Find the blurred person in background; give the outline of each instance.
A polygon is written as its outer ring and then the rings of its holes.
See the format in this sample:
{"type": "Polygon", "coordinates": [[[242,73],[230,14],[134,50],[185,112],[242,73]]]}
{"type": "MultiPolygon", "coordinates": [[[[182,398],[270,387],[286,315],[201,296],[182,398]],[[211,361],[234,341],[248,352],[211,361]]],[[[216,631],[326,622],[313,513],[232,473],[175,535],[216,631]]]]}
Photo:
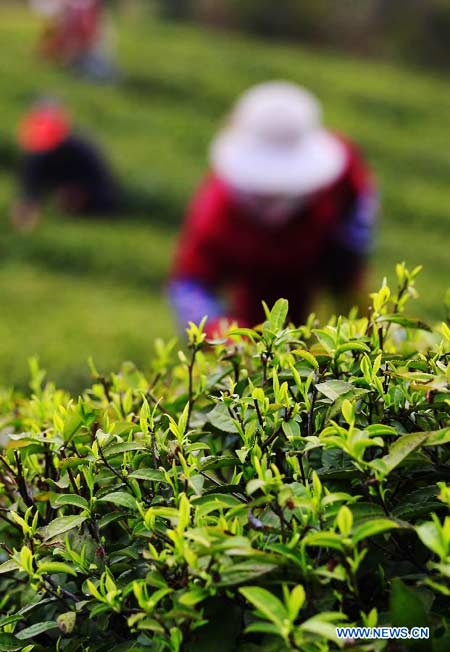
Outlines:
{"type": "Polygon", "coordinates": [[[22,151],[22,159],[19,177],[19,199],[12,211],[12,223],[20,230],[31,230],[38,222],[41,203],[46,197],[55,199],[61,213],[84,215],[109,215],[115,213],[120,207],[122,195],[119,185],[105,158],[95,145],[87,138],[74,133],[69,115],[59,104],[50,102],[40,102],[33,107],[19,125],[18,134],[19,145],[22,151]]]}
{"type": "Polygon", "coordinates": [[[116,78],[116,70],[113,62],[111,26],[107,21],[102,0],[30,0],[32,8],[44,17],[45,22],[39,48],[43,55],[54,61],[71,67],[77,71],[95,80],[106,81],[116,78]]]}
{"type": "Polygon", "coordinates": [[[271,304],[280,297],[288,298],[290,306],[290,317],[296,324],[305,319],[322,289],[329,290],[340,312],[359,302],[362,293],[377,211],[377,200],[372,175],[357,148],[347,139],[322,127],[322,111],[318,100],[304,88],[285,81],[272,81],[252,87],[239,100],[232,111],[227,124],[214,139],[210,151],[211,170],[192,200],[179,241],[169,286],[169,297],[182,326],[191,321],[198,323],[207,314],[206,332],[209,337],[219,336],[231,321],[250,328],[265,320],[261,301],[271,304]]]}

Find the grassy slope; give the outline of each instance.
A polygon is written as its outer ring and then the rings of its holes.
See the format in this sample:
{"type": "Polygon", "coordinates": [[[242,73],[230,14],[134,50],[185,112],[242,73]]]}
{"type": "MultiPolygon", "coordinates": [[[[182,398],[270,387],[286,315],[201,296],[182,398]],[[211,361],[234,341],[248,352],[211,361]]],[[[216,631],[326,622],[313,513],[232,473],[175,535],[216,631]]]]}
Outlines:
{"type": "Polygon", "coordinates": [[[171,316],[161,292],[168,267],[178,218],[186,199],[205,168],[207,143],[234,97],[252,83],[279,76],[302,82],[318,93],[325,103],[327,123],[349,134],[362,145],[378,174],[384,209],[373,272],[373,285],[392,270],[395,261],[425,264],[419,287],[422,295],[419,308],[423,316],[434,318],[441,316],[440,303],[449,280],[448,189],[450,178],[450,152],[444,145],[450,126],[450,92],[444,80],[397,68],[289,46],[271,45],[224,34],[201,32],[191,27],[121,19],[120,52],[125,75],[118,87],[96,87],[69,77],[37,60],[32,48],[36,25],[23,10],[1,8],[0,17],[2,118],[0,128],[0,383],[23,383],[27,375],[26,358],[37,352],[53,377],[66,386],[77,387],[88,370],[84,362],[93,353],[99,367],[117,366],[123,358],[131,358],[143,366],[150,356],[154,336],[173,334],[171,316]],[[77,122],[93,133],[111,154],[116,167],[146,208],[116,224],[62,219],[49,210],[40,228],[29,238],[12,233],[6,217],[13,190],[9,169],[16,156],[12,138],[14,127],[25,106],[38,93],[55,94],[72,106],[77,122]]]}

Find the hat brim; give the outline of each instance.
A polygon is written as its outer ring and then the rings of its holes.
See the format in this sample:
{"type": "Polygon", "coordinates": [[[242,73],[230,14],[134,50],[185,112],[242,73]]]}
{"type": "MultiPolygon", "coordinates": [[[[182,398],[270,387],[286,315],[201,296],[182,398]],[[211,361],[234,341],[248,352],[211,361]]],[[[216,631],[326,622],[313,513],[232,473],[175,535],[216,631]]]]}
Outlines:
{"type": "Polygon", "coordinates": [[[343,172],[347,164],[348,154],[343,144],[331,133],[324,129],[316,129],[304,137],[298,145],[263,144],[231,127],[220,132],[211,145],[210,158],[213,169],[223,180],[238,190],[262,194],[286,194],[299,196],[312,193],[334,182],[343,172]]]}

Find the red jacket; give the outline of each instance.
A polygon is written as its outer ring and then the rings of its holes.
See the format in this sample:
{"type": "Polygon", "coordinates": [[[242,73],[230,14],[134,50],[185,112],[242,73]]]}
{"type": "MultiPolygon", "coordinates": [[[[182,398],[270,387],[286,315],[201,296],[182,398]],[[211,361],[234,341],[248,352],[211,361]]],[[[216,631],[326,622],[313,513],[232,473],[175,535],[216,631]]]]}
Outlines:
{"type": "Polygon", "coordinates": [[[172,274],[172,282],[187,280],[197,283],[212,293],[226,292],[229,305],[226,315],[253,326],[264,318],[260,301],[264,300],[270,305],[281,296],[289,299],[292,319],[298,324],[308,312],[313,294],[319,287],[326,285],[336,290],[344,290],[356,284],[365,256],[374,219],[373,210],[373,183],[369,171],[355,147],[343,140],[348,152],[348,164],[340,178],[316,194],[285,224],[278,226],[267,226],[255,220],[237,200],[226,184],[213,174],[209,175],[198,190],[189,208],[179,242],[172,274]]]}
{"type": "Polygon", "coordinates": [[[66,57],[71,61],[81,57],[92,52],[98,43],[100,36],[103,11],[101,0],[89,0],[82,3],[69,3],[66,7],[61,18],[59,28],[59,34],[61,54],[66,57]]]}

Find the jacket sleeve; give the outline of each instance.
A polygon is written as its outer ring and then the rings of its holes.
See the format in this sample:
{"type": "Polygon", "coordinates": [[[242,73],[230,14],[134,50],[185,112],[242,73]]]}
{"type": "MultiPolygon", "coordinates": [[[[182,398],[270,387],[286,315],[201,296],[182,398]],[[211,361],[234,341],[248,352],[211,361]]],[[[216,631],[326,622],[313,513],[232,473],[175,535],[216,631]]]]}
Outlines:
{"type": "Polygon", "coordinates": [[[335,293],[343,293],[354,290],[359,290],[363,284],[369,255],[373,250],[379,203],[378,196],[373,176],[357,151],[352,147],[350,157],[350,162],[346,182],[349,188],[351,200],[343,213],[330,244],[326,259],[327,277],[327,284],[335,293]]]}
{"type": "Polygon", "coordinates": [[[32,154],[24,155],[21,165],[19,187],[21,199],[32,202],[39,201],[45,193],[46,185],[46,165],[47,155],[38,156],[32,154]]]}
{"type": "Polygon", "coordinates": [[[373,176],[357,150],[352,146],[350,150],[350,162],[346,182],[350,191],[351,200],[340,221],[335,237],[336,246],[341,246],[345,251],[364,256],[372,251],[374,239],[374,235],[378,212],[379,204],[378,196],[373,176]]]}
{"type": "Polygon", "coordinates": [[[197,323],[206,315],[209,320],[215,320],[226,314],[226,309],[219,297],[220,290],[226,277],[226,259],[223,239],[221,235],[221,223],[223,215],[227,208],[227,198],[226,193],[218,181],[209,177],[196,194],[188,209],[177,247],[174,264],[168,288],[169,299],[176,313],[180,325],[184,326],[190,321],[197,323]]]}

